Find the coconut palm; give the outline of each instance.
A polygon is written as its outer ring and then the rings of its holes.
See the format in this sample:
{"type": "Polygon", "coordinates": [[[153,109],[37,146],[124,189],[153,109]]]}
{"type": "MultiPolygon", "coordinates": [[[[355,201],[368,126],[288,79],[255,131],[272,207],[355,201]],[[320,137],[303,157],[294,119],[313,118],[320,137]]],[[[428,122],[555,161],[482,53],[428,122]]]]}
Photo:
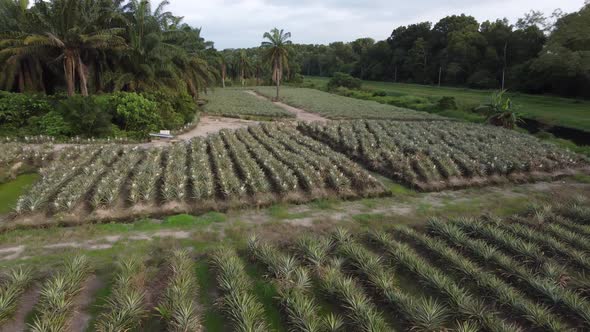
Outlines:
{"type": "Polygon", "coordinates": [[[279,98],[280,81],[282,80],[283,71],[289,67],[288,62],[289,45],[293,44],[288,40],[292,37],[290,32],[284,33],[284,30],[275,28],[268,32],[264,33],[263,38],[267,40],[262,42],[262,47],[266,49],[265,58],[268,61],[272,64],[272,78],[276,85],[276,100],[280,99],[279,98]]]}

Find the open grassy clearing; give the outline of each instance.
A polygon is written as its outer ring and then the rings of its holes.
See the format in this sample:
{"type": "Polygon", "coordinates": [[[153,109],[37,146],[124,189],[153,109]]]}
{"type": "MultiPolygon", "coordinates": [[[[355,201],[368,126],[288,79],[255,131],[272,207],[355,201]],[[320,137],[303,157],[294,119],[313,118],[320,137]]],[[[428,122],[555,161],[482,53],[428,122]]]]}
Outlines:
{"type": "Polygon", "coordinates": [[[247,119],[268,119],[295,118],[293,114],[269,102],[260,99],[255,96],[248,93],[245,89],[227,88],[222,89],[216,89],[210,92],[207,96],[208,102],[205,107],[205,112],[209,114],[221,115],[221,116],[242,118],[247,119]]]}
{"type": "MultiPolygon", "coordinates": [[[[336,95],[313,89],[286,87],[281,88],[281,100],[289,105],[303,109],[310,112],[314,112],[331,119],[380,119],[403,120],[445,120],[445,118],[430,114],[378,103],[371,101],[365,101],[336,95]]],[[[272,87],[257,87],[256,91],[261,94],[270,98],[274,97],[274,91],[272,87]]]]}
{"type": "Polygon", "coordinates": [[[417,228],[388,223],[368,228],[347,224],[346,229],[334,226],[310,233],[306,232],[288,237],[270,236],[259,227],[255,238],[240,232],[223,239],[198,237],[174,243],[163,240],[150,243],[126,244],[128,251],[122,254],[120,247],[97,251],[79,250],[77,255],[62,251],[41,261],[31,258],[3,269],[0,296],[7,300],[0,310],[0,326],[14,326],[11,320],[30,289],[41,289],[41,297],[35,299],[28,315],[30,328],[41,330],[49,325],[70,328],[80,315],[88,315],[87,331],[119,330],[125,328],[150,330],[157,326],[171,330],[212,331],[242,330],[247,327],[276,330],[315,331],[430,331],[448,328],[466,331],[497,331],[540,330],[544,331],[585,330],[590,324],[590,304],[586,298],[588,291],[587,268],[578,263],[587,261],[586,244],[590,238],[587,199],[579,198],[562,205],[522,205],[519,213],[500,218],[489,216],[475,219],[447,218],[428,221],[424,218],[417,228]],[[93,277],[100,279],[99,288],[90,295],[87,290],[93,277]],[[89,305],[81,307],[81,296],[90,296],[89,305]]]}
{"type": "Polygon", "coordinates": [[[542,142],[530,136],[494,127],[455,122],[446,122],[443,127],[440,122],[416,122],[366,121],[336,121],[328,125],[310,124],[299,124],[300,130],[357,160],[373,170],[402,183],[424,190],[434,190],[452,187],[464,187],[508,180],[523,181],[542,176],[549,176],[553,173],[573,169],[587,167],[587,160],[583,157],[542,142]]]}
{"type": "MultiPolygon", "coordinates": [[[[590,133],[590,102],[584,100],[564,98],[551,96],[533,95],[518,93],[509,93],[510,98],[521,107],[519,111],[523,113],[527,118],[535,119],[547,124],[557,125],[584,130],[590,133]]],[[[363,81],[363,87],[384,91],[392,95],[405,95],[425,97],[437,97],[450,96],[455,97],[459,106],[472,107],[489,102],[492,91],[484,90],[478,90],[462,88],[438,87],[413,84],[408,84],[387,82],[363,81]]],[[[319,86],[324,86],[328,83],[328,78],[316,77],[307,77],[306,81],[312,82],[319,86]]]]}

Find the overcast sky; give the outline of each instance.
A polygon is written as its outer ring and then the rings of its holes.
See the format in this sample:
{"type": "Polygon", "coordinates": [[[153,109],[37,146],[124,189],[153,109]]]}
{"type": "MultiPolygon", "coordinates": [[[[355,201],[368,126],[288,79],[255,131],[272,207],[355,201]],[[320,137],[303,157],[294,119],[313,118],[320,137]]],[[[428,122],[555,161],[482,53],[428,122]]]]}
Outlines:
{"type": "Polygon", "coordinates": [[[171,0],[168,9],[176,15],[184,16],[185,22],[203,29],[202,34],[207,40],[214,41],[217,49],[249,47],[259,46],[264,32],[276,27],[292,32],[292,42],[299,43],[325,44],[335,41],[351,41],[361,37],[371,37],[379,41],[387,38],[395,27],[424,21],[436,22],[447,15],[466,13],[475,17],[480,21],[505,17],[514,22],[525,13],[533,9],[542,11],[549,15],[558,7],[565,12],[575,11],[582,7],[584,0],[456,0],[364,0],[207,0],[171,0]]]}

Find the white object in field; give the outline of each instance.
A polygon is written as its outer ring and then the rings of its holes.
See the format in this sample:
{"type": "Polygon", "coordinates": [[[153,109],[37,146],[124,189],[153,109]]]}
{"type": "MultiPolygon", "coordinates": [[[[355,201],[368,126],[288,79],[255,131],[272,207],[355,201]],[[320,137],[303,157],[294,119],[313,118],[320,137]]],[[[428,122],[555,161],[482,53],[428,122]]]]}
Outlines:
{"type": "Polygon", "coordinates": [[[171,135],[171,134],[170,130],[160,130],[160,134],[165,135],[171,135]]]}

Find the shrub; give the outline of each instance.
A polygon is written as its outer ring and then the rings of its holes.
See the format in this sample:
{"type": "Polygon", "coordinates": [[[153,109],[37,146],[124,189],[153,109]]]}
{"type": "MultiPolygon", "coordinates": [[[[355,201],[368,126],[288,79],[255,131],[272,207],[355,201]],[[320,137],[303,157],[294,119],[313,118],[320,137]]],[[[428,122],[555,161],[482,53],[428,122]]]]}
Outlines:
{"type": "Polygon", "coordinates": [[[387,92],[382,90],[377,90],[379,91],[374,91],[373,94],[374,97],[383,97],[387,96],[387,92]]]}
{"type": "Polygon", "coordinates": [[[361,79],[355,78],[348,74],[339,72],[335,72],[333,76],[328,83],[328,89],[334,89],[340,87],[345,87],[351,89],[361,89],[361,79]]]}
{"type": "Polygon", "coordinates": [[[131,135],[144,136],[151,131],[158,130],[161,126],[162,120],[158,113],[158,104],[136,93],[130,93],[120,92],[113,95],[111,101],[115,117],[115,123],[121,128],[127,131],[132,131],[131,135]]]}
{"type": "Polygon", "coordinates": [[[0,91],[0,125],[4,125],[8,124],[17,128],[29,125],[29,120],[35,116],[41,116],[47,113],[52,109],[52,105],[47,97],[41,96],[18,93],[12,93],[0,91]]]}
{"type": "Polygon", "coordinates": [[[439,99],[437,103],[437,107],[441,110],[456,110],[457,108],[455,97],[447,96],[443,96],[443,97],[439,99]]]}
{"type": "Polygon", "coordinates": [[[73,132],[72,125],[64,119],[62,115],[56,111],[52,111],[42,116],[38,121],[38,127],[41,133],[45,135],[56,137],[62,137],[71,135],[73,132]]]}
{"type": "Polygon", "coordinates": [[[197,106],[192,97],[185,93],[181,94],[171,94],[160,91],[148,93],[143,93],[142,96],[153,102],[157,103],[157,111],[162,121],[162,126],[166,129],[177,129],[188,123],[192,122],[194,120],[197,110],[197,106]]]}
{"type": "MultiPolygon", "coordinates": [[[[91,96],[87,97],[75,96],[63,100],[58,103],[56,108],[56,112],[61,115],[64,121],[70,125],[72,135],[79,135],[89,137],[109,136],[111,133],[111,121],[112,117],[109,108],[108,98],[91,96]]],[[[58,123],[57,117],[51,115],[56,122],[52,124],[58,123]]]]}

